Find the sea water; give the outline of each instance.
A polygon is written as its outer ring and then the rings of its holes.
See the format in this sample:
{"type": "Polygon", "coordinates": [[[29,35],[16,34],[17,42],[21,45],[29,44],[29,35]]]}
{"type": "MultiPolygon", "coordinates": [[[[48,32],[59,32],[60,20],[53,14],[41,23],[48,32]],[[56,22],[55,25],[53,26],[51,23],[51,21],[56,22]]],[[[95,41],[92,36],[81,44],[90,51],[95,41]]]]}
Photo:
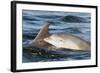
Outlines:
{"type": "MultiPolygon", "coordinates": [[[[24,50],[24,48],[27,48],[28,50],[27,46],[30,46],[31,43],[34,39],[38,33],[39,31],[46,22],[48,22],[50,24],[49,31],[52,35],[54,33],[58,33],[71,34],[77,36],[89,42],[90,42],[91,29],[90,25],[91,27],[91,15],[90,13],[74,12],[68,12],[52,11],[45,11],[29,10],[23,10],[22,13],[22,21],[23,29],[22,27],[23,35],[22,33],[23,37],[23,45],[22,43],[23,47],[23,54],[22,59],[23,63],[34,62],[39,62],[56,61],[62,61],[77,60],[90,59],[91,57],[90,52],[82,52],[78,51],[80,52],[72,51],[66,51],[67,55],[68,56],[62,56],[52,57],[55,55],[49,54],[49,56],[46,56],[46,54],[42,55],[38,55],[38,53],[35,53],[24,50]]],[[[36,48],[31,48],[34,49],[36,48]]]]}

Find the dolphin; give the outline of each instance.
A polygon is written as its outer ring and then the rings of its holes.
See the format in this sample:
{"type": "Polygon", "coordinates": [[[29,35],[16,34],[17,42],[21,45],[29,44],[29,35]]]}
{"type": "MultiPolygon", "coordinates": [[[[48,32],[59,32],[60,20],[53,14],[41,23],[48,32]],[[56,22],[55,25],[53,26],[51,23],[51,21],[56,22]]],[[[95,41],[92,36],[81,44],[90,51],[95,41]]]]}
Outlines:
{"type": "Polygon", "coordinates": [[[57,49],[62,49],[60,48],[75,50],[90,51],[90,43],[84,40],[79,37],[73,35],[61,33],[57,33],[51,34],[49,32],[49,25],[51,24],[47,23],[44,25],[42,26],[44,27],[42,27],[34,40],[32,40],[32,46],[34,47],[41,48],[52,49],[52,48],[56,50],[57,49]]]}

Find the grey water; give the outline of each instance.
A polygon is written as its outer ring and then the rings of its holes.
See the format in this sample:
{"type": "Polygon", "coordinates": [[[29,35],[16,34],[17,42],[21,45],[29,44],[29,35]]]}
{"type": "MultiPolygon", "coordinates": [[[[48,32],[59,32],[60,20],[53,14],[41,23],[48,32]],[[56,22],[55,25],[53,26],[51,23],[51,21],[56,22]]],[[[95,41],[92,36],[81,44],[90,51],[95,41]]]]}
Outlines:
{"type": "MultiPolygon", "coordinates": [[[[23,29],[22,27],[23,35],[22,33],[23,37],[23,45],[22,43],[23,47],[23,51],[22,60],[23,63],[34,62],[39,62],[56,61],[62,61],[75,60],[79,60],[90,59],[91,57],[91,56],[90,52],[84,51],[86,52],[82,51],[84,52],[76,51],[66,51],[67,55],[67,56],[62,55],[64,56],[62,56],[53,54],[46,54],[40,55],[39,53],[35,52],[35,53],[31,51],[32,52],[28,51],[27,45],[28,46],[30,46],[31,43],[34,38],[35,38],[39,31],[46,22],[50,23],[49,32],[52,33],[60,33],[71,34],[79,37],[89,42],[90,42],[91,38],[90,39],[91,33],[90,35],[91,31],[91,15],[90,13],[74,12],[68,12],[52,11],[45,11],[29,10],[22,10],[22,21],[23,29]],[[24,49],[27,48],[27,50],[24,49]]],[[[33,49],[35,49],[34,47],[33,49]]]]}

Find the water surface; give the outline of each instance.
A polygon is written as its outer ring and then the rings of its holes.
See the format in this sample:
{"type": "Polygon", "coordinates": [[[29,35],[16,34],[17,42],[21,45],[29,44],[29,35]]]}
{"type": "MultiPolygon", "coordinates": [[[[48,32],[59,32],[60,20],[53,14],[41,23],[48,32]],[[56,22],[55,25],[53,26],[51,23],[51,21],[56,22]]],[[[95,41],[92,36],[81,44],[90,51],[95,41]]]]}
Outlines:
{"type": "Polygon", "coordinates": [[[86,13],[72,12],[64,12],[56,11],[58,12],[54,11],[40,11],[24,10],[22,11],[23,29],[22,27],[23,33],[23,55],[22,59],[23,63],[34,62],[39,62],[56,61],[60,61],[77,60],[90,59],[91,55],[90,56],[90,52],[71,51],[66,51],[67,55],[66,56],[62,55],[50,54],[42,54],[42,55],[36,52],[38,51],[33,52],[35,48],[31,48],[34,49],[30,51],[26,50],[27,46],[30,46],[31,43],[34,38],[35,38],[39,31],[46,22],[50,23],[49,32],[52,33],[60,33],[71,34],[79,37],[89,42],[90,42],[91,37],[90,39],[91,26],[90,28],[91,20],[90,22],[91,18],[91,14],[90,13],[86,13]]]}

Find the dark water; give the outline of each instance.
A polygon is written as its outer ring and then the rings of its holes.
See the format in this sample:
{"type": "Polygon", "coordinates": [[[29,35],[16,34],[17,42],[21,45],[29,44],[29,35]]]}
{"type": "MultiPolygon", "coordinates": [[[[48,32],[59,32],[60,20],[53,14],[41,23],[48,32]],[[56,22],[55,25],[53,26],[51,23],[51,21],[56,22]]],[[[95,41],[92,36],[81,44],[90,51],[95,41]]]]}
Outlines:
{"type": "MultiPolygon", "coordinates": [[[[50,51],[50,53],[41,54],[41,53],[42,52],[37,49],[38,50],[35,50],[36,48],[26,48],[29,47],[32,41],[36,36],[40,29],[43,25],[43,24],[47,22],[50,23],[49,32],[52,33],[62,33],[75,35],[82,38],[83,39],[90,42],[90,34],[91,30],[90,32],[91,14],[89,13],[84,13],[68,12],[63,12],[47,11],[34,11],[28,10],[24,10],[22,11],[23,23],[23,57],[22,61],[25,63],[30,62],[38,62],[55,61],[62,61],[73,60],[77,60],[90,59],[90,52],[82,51],[66,51],[67,54],[66,55],[62,54],[59,55],[58,52],[54,51],[50,51]]],[[[62,52],[60,51],[60,53],[64,53],[62,52]]]]}

